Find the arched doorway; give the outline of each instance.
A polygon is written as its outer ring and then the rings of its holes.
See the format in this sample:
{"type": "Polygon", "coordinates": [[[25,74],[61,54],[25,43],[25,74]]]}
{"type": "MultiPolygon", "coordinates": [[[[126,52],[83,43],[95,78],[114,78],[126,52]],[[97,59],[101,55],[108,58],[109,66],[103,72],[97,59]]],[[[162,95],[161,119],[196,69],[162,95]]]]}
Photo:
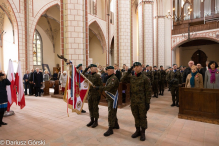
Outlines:
{"type": "Polygon", "coordinates": [[[89,59],[88,63],[90,64],[91,63],[98,65],[100,65],[104,67],[106,66],[106,49],[107,49],[105,37],[103,32],[100,26],[97,22],[96,20],[89,25],[89,59]]]}
{"type": "Polygon", "coordinates": [[[201,63],[200,64],[204,67],[206,67],[206,62],[208,57],[207,56],[202,50],[197,50],[192,56],[191,60],[193,60],[195,64],[201,63]]]}
{"type": "Polygon", "coordinates": [[[187,66],[189,61],[192,60],[196,63],[195,64],[199,63],[202,64],[202,68],[203,67],[207,66],[205,65],[206,61],[215,60],[213,61],[219,62],[219,59],[217,54],[219,54],[219,42],[209,38],[197,38],[192,40],[191,40],[180,44],[179,46],[175,47],[172,51],[172,59],[173,63],[175,63],[180,66],[180,65],[187,66]]]}

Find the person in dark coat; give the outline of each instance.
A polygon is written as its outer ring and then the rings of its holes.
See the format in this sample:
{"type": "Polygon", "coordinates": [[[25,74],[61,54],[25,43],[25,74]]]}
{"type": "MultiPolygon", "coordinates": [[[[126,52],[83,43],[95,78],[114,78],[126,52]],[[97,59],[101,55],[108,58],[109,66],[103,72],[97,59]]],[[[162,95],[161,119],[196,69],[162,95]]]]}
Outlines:
{"type": "Polygon", "coordinates": [[[42,85],[43,81],[43,76],[41,72],[40,72],[38,68],[36,68],[36,72],[34,74],[34,80],[35,94],[36,98],[38,95],[41,96],[41,92],[40,89],[42,85]]]}
{"type": "Polygon", "coordinates": [[[184,70],[183,77],[183,82],[181,83],[186,83],[186,81],[188,74],[192,73],[191,72],[191,68],[194,64],[194,61],[189,61],[188,64],[189,67],[184,70]]]}
{"type": "Polygon", "coordinates": [[[54,80],[58,80],[58,75],[56,70],[54,74],[53,73],[53,78],[54,80]]]}
{"type": "Polygon", "coordinates": [[[101,78],[103,83],[106,83],[108,76],[108,74],[107,73],[103,73],[102,75],[101,73],[101,78]]]}
{"type": "Polygon", "coordinates": [[[33,95],[34,94],[33,91],[34,86],[33,82],[34,70],[35,69],[32,69],[30,74],[29,75],[29,96],[33,95]]]}
{"type": "Polygon", "coordinates": [[[7,109],[7,105],[8,101],[6,87],[7,85],[11,85],[11,82],[6,78],[6,74],[4,72],[3,74],[1,70],[0,73],[0,127],[3,125],[7,125],[7,123],[5,123],[1,120],[3,119],[4,113],[7,109]]]}
{"type": "Polygon", "coordinates": [[[125,72],[126,64],[123,64],[123,70],[122,68],[121,72],[125,72]]]}
{"type": "Polygon", "coordinates": [[[25,89],[25,95],[27,95],[27,88],[29,85],[29,80],[28,82],[29,78],[29,71],[27,69],[26,74],[25,73],[23,77],[25,89]]]}
{"type": "Polygon", "coordinates": [[[118,79],[120,81],[121,76],[122,76],[118,65],[116,64],[114,65],[115,71],[115,75],[118,79]]]}

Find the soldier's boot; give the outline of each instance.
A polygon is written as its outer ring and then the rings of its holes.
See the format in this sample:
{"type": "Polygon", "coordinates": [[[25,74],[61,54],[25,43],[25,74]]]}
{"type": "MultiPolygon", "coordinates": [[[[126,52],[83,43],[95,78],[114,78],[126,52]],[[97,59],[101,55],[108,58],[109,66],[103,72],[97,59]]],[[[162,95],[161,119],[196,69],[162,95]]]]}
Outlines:
{"type": "Polygon", "coordinates": [[[156,98],[158,98],[158,93],[156,93],[156,98]]]}
{"type": "Polygon", "coordinates": [[[86,113],[86,111],[82,109],[81,113],[86,113]]]}
{"type": "Polygon", "coordinates": [[[176,106],[179,107],[178,101],[176,101],[176,106]]]}
{"type": "Polygon", "coordinates": [[[159,95],[163,95],[162,94],[161,92],[163,91],[160,91],[159,95]]]}
{"type": "Polygon", "coordinates": [[[174,100],[172,105],[171,103],[172,108],[174,106],[176,106],[175,101],[174,100]]]}
{"type": "Polygon", "coordinates": [[[116,120],[115,125],[113,128],[114,129],[120,129],[118,122],[118,120],[116,120]]]}
{"type": "Polygon", "coordinates": [[[162,93],[162,97],[164,93],[164,92],[163,90],[162,93]]]}
{"type": "Polygon", "coordinates": [[[91,117],[91,120],[87,125],[89,128],[92,124],[93,126],[94,120],[94,119],[95,118],[91,117]]]}
{"type": "Polygon", "coordinates": [[[153,97],[156,97],[156,93],[155,92],[153,97]]]}
{"type": "Polygon", "coordinates": [[[95,118],[95,120],[91,127],[94,128],[98,126],[98,118],[95,118]]]}
{"type": "Polygon", "coordinates": [[[140,128],[141,127],[136,127],[136,129],[135,133],[130,137],[135,138],[136,138],[141,135],[140,128]]]}
{"type": "Polygon", "coordinates": [[[114,128],[110,127],[109,128],[104,134],[104,136],[109,136],[113,134],[113,129],[114,128]]]}
{"type": "Polygon", "coordinates": [[[143,128],[142,129],[140,139],[141,141],[145,141],[146,139],[145,134],[145,130],[147,129],[143,128]]]}

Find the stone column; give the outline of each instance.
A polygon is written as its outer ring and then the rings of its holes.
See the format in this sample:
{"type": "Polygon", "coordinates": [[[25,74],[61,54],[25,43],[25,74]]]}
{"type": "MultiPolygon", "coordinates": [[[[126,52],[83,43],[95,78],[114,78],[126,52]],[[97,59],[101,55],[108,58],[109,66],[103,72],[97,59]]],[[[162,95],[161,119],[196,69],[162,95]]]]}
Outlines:
{"type": "Polygon", "coordinates": [[[61,21],[63,22],[63,27],[61,24],[61,31],[63,28],[64,32],[63,36],[61,36],[62,54],[63,52],[64,56],[72,61],[74,65],[78,65],[78,64],[82,63],[85,68],[85,64],[86,65],[88,57],[86,57],[88,52],[87,47],[88,47],[86,39],[88,35],[87,30],[87,17],[85,17],[87,6],[85,5],[87,5],[86,1],[78,0],[61,0],[61,3],[63,14],[61,17],[61,21]]]}
{"type": "Polygon", "coordinates": [[[165,29],[164,31],[165,27],[165,18],[163,10],[163,0],[158,0],[158,14],[157,31],[158,32],[157,35],[158,39],[156,40],[158,40],[157,45],[158,49],[156,50],[158,50],[157,55],[158,53],[157,58],[158,56],[157,60],[157,64],[158,66],[162,65],[165,66],[165,60],[164,56],[165,52],[165,41],[164,43],[165,34],[164,36],[165,31],[164,33],[165,29]]]}
{"type": "Polygon", "coordinates": [[[114,55],[115,57],[114,62],[118,64],[121,68],[123,64],[131,65],[131,55],[130,57],[131,51],[131,17],[130,19],[131,11],[131,0],[117,0],[116,3],[116,13],[115,30],[116,28],[115,35],[116,33],[115,38],[114,55]]]}
{"type": "Polygon", "coordinates": [[[153,13],[153,6],[154,2],[153,0],[149,1],[143,0],[139,2],[138,10],[139,18],[139,62],[153,66],[154,62],[153,61],[153,57],[154,51],[153,53],[154,43],[154,32],[153,13]]]}

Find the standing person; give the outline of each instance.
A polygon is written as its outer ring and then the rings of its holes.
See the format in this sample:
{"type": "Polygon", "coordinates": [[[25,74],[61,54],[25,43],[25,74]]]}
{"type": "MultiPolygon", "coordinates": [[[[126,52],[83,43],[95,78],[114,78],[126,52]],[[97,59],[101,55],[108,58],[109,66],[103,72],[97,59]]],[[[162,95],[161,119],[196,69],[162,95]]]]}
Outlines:
{"type": "Polygon", "coordinates": [[[53,75],[53,80],[58,80],[58,74],[56,70],[53,75]]]}
{"type": "Polygon", "coordinates": [[[125,72],[126,64],[123,64],[123,70],[122,68],[121,72],[125,72]]]}
{"type": "Polygon", "coordinates": [[[27,89],[29,85],[29,81],[28,83],[29,77],[29,71],[27,69],[26,74],[25,73],[23,77],[25,89],[25,95],[27,95],[27,89]]]}
{"type": "Polygon", "coordinates": [[[4,113],[7,109],[8,100],[7,95],[6,87],[7,85],[11,85],[11,82],[6,78],[6,74],[4,72],[0,71],[0,127],[3,125],[7,125],[7,123],[5,123],[1,120],[3,120],[4,113]]]}
{"type": "Polygon", "coordinates": [[[203,79],[202,74],[199,73],[198,70],[197,66],[193,65],[191,69],[192,70],[191,74],[188,75],[186,81],[185,87],[188,88],[203,88],[203,79]]]}
{"type": "MultiPolygon", "coordinates": [[[[206,71],[210,68],[208,66],[210,61],[206,61],[206,67],[203,67],[200,72],[201,72],[201,73],[203,77],[203,82],[206,82],[205,81],[205,75],[206,71]]],[[[206,83],[204,83],[204,84],[205,84],[206,83]]]]}
{"type": "Polygon", "coordinates": [[[172,107],[175,106],[179,107],[179,84],[181,84],[182,83],[181,78],[182,80],[181,75],[179,70],[177,70],[177,65],[175,64],[173,64],[173,70],[171,71],[170,72],[168,76],[168,81],[171,87],[170,87],[172,98],[172,100],[173,104],[171,105],[172,107]]]}
{"type": "MultiPolygon", "coordinates": [[[[169,67],[166,78],[167,82],[168,81],[168,77],[171,71],[173,70],[172,67],[169,67]]],[[[170,89],[170,84],[168,83],[168,91],[172,91],[170,89]]],[[[183,76],[182,74],[182,78],[183,80],[183,76]]]]}
{"type": "Polygon", "coordinates": [[[113,129],[119,129],[119,126],[117,116],[117,107],[118,93],[119,81],[117,77],[115,76],[114,71],[114,67],[112,66],[108,66],[106,69],[107,75],[108,73],[108,78],[105,86],[97,87],[99,86],[94,87],[98,90],[105,91],[108,104],[108,122],[109,126],[108,130],[104,133],[104,136],[109,136],[113,134],[113,129]]]}
{"type": "Polygon", "coordinates": [[[35,94],[36,98],[37,96],[41,96],[41,91],[40,90],[43,83],[43,76],[41,72],[40,73],[39,68],[36,68],[36,71],[34,75],[34,80],[35,94]]]}
{"type": "Polygon", "coordinates": [[[208,69],[205,74],[205,76],[204,87],[208,89],[219,89],[219,69],[216,68],[218,68],[218,64],[214,61],[211,61],[208,65],[208,69]]]}
{"type": "MultiPolygon", "coordinates": [[[[78,64],[76,68],[78,69],[81,74],[83,71],[83,69],[82,64],[78,64]]],[[[86,113],[86,111],[82,109],[81,113],[86,113]]],[[[84,73],[88,74],[87,71],[84,73]]]]}
{"type": "Polygon", "coordinates": [[[163,95],[164,91],[165,84],[166,76],[166,71],[164,70],[162,65],[161,64],[160,69],[161,78],[159,86],[160,94],[158,95],[163,95]]]}
{"type": "Polygon", "coordinates": [[[143,72],[150,80],[151,84],[153,84],[154,78],[153,73],[154,72],[150,71],[150,66],[148,65],[146,65],[146,70],[147,71],[143,72]]]}
{"type": "MultiPolygon", "coordinates": [[[[101,96],[101,95],[92,85],[88,93],[88,105],[90,116],[91,121],[86,125],[89,127],[90,127],[94,128],[98,126],[99,110],[99,108],[98,107],[101,96]]],[[[97,66],[94,64],[90,64],[90,66],[89,66],[84,70],[82,74],[87,77],[88,80],[92,82],[94,86],[102,87],[102,83],[101,76],[95,72],[97,72],[97,66]],[[91,71],[91,74],[85,74],[90,67],[91,71]]]]}
{"type": "Polygon", "coordinates": [[[130,137],[135,138],[137,138],[139,135],[141,141],[145,141],[146,137],[145,136],[145,131],[147,128],[147,113],[150,107],[151,91],[151,84],[149,78],[142,73],[142,68],[141,63],[137,62],[135,62],[131,68],[128,71],[122,78],[121,81],[125,83],[130,83],[130,87],[131,103],[131,110],[135,120],[135,125],[136,129],[135,133],[130,137]],[[134,76],[131,75],[131,71],[133,67],[134,68],[135,74],[134,76]]]}
{"type": "Polygon", "coordinates": [[[197,72],[200,73],[201,73],[201,71],[202,67],[200,63],[198,63],[197,66],[197,72]]]}
{"type": "Polygon", "coordinates": [[[120,81],[121,76],[122,76],[118,65],[116,64],[114,65],[115,71],[115,75],[118,79],[120,81]]]}
{"type": "Polygon", "coordinates": [[[44,71],[43,79],[44,83],[46,81],[49,81],[49,75],[47,70],[44,71]]]}
{"type": "Polygon", "coordinates": [[[33,79],[34,73],[34,69],[31,69],[31,73],[29,75],[29,96],[33,95],[34,94],[33,91],[34,86],[33,79]]]}
{"type": "Polygon", "coordinates": [[[191,67],[194,65],[194,61],[189,61],[188,64],[189,67],[184,70],[183,79],[182,83],[185,83],[186,81],[186,79],[189,73],[190,75],[191,71],[191,67]]]}
{"type": "Polygon", "coordinates": [[[59,80],[61,84],[62,90],[62,94],[64,95],[66,85],[67,79],[67,72],[65,71],[62,72],[64,73],[60,75],[60,79],[59,80]]]}
{"type": "Polygon", "coordinates": [[[153,84],[153,88],[154,96],[152,96],[158,98],[158,96],[159,84],[158,84],[161,79],[161,75],[159,71],[157,70],[157,66],[154,66],[153,69],[154,69],[153,73],[154,79],[153,84]]]}

